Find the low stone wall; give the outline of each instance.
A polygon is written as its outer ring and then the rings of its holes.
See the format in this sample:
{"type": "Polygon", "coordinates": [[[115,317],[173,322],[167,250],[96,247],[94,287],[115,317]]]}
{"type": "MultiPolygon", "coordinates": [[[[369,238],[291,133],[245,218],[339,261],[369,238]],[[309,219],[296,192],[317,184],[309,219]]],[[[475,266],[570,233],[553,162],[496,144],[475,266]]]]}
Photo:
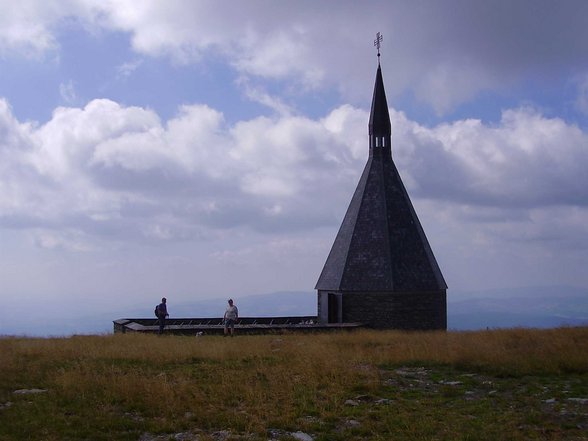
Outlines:
{"type": "MultiPolygon", "coordinates": [[[[363,326],[358,323],[332,324],[319,324],[316,316],[302,316],[298,317],[241,317],[235,327],[235,332],[241,334],[259,334],[289,332],[309,332],[356,328],[363,326]]],[[[189,335],[218,335],[224,333],[223,318],[180,318],[178,319],[167,319],[164,332],[168,334],[189,335]]],[[[137,319],[125,318],[113,321],[115,333],[130,333],[134,332],[147,333],[157,333],[159,329],[157,318],[149,319],[141,318],[137,319]]]]}

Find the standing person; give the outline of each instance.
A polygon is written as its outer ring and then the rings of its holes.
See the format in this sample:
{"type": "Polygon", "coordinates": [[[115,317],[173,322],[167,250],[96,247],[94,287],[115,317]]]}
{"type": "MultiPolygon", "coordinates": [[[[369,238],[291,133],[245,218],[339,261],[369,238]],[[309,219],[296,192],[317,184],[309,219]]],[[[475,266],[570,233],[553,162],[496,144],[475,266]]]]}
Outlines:
{"type": "Polygon", "coordinates": [[[162,298],[161,302],[157,307],[157,314],[159,325],[159,334],[163,334],[163,329],[164,331],[166,317],[169,317],[166,304],[166,297],[162,298]]]}
{"type": "Polygon", "coordinates": [[[232,338],[234,334],[234,326],[238,318],[238,308],[234,304],[232,299],[228,299],[228,305],[225,312],[224,317],[224,336],[228,336],[229,331],[232,338]]]}

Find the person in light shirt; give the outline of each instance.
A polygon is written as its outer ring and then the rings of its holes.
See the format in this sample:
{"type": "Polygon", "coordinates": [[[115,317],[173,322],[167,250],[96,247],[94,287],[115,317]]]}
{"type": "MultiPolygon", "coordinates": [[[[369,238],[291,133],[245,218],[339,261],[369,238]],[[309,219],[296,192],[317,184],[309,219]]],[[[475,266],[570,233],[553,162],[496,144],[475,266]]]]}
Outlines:
{"type": "Polygon", "coordinates": [[[224,314],[224,337],[230,334],[231,338],[234,334],[234,326],[238,318],[238,308],[234,304],[233,299],[228,299],[228,305],[224,314]]]}

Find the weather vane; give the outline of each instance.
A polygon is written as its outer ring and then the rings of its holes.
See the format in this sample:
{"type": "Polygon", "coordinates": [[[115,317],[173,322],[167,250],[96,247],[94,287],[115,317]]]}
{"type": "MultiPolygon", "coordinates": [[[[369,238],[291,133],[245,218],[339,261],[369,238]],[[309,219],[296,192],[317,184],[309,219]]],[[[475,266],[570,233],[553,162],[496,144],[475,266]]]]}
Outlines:
{"type": "Polygon", "coordinates": [[[374,45],[377,49],[378,53],[377,51],[378,60],[379,62],[380,52],[381,42],[383,41],[383,37],[380,32],[377,32],[376,37],[376,38],[374,41],[374,45]]]}

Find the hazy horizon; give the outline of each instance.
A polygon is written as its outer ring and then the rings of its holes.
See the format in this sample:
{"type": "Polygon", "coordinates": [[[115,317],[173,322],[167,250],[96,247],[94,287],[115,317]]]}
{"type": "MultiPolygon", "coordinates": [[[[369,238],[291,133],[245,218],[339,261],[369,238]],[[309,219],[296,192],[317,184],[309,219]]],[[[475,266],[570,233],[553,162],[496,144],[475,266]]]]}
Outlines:
{"type": "MultiPolygon", "coordinates": [[[[490,328],[531,327],[548,328],[562,326],[588,326],[588,289],[565,286],[546,287],[520,287],[504,290],[491,290],[474,292],[448,293],[448,330],[474,330],[490,328]]],[[[152,304],[147,302],[117,309],[96,311],[90,315],[84,308],[60,313],[50,307],[34,316],[16,317],[8,317],[8,323],[0,323],[0,336],[37,336],[41,337],[112,333],[112,321],[123,318],[153,318],[153,307],[160,299],[150,299],[152,304]]],[[[317,315],[316,292],[278,292],[253,295],[233,296],[242,316],[247,317],[292,316],[317,315]]],[[[180,302],[171,297],[168,301],[171,318],[221,317],[226,306],[226,298],[196,299],[180,302]]]]}

